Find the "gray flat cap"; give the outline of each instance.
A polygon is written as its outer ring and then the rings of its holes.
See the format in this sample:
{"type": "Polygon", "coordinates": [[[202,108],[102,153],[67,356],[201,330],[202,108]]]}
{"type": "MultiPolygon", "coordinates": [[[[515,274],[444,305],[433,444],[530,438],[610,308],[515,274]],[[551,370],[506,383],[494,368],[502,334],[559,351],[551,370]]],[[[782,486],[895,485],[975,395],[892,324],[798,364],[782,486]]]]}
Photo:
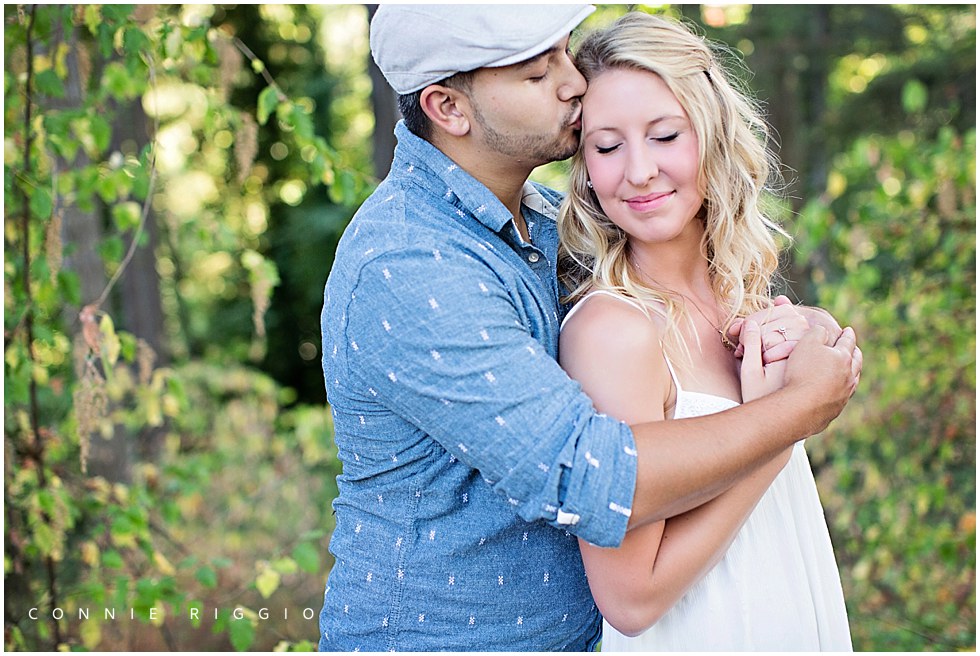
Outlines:
{"type": "Polygon", "coordinates": [[[594,5],[504,5],[432,4],[424,5],[382,4],[374,16],[370,28],[370,46],[375,61],[391,86],[399,94],[411,93],[458,73],[485,67],[497,67],[511,65],[533,57],[545,51],[570,32],[595,10],[594,5]]]}

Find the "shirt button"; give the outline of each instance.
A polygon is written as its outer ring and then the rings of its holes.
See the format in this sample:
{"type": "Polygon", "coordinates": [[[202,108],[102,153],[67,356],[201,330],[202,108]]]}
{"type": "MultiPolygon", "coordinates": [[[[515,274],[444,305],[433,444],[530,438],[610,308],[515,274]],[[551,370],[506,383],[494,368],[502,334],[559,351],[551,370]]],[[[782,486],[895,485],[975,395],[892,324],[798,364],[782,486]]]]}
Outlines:
{"type": "Polygon", "coordinates": [[[528,261],[532,263],[535,263],[539,261],[540,257],[537,252],[531,252],[528,256],[528,261]]]}

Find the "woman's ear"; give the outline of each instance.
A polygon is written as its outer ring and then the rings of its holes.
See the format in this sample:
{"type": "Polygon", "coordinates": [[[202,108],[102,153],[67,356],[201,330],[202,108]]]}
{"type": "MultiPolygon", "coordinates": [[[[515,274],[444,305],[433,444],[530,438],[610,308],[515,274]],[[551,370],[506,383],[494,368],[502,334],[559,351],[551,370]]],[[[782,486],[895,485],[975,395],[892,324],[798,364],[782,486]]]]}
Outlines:
{"type": "Polygon", "coordinates": [[[462,137],[470,131],[470,124],[466,109],[468,108],[467,98],[457,90],[442,85],[434,84],[425,88],[420,97],[420,105],[423,112],[427,115],[434,126],[453,136],[462,137]]]}

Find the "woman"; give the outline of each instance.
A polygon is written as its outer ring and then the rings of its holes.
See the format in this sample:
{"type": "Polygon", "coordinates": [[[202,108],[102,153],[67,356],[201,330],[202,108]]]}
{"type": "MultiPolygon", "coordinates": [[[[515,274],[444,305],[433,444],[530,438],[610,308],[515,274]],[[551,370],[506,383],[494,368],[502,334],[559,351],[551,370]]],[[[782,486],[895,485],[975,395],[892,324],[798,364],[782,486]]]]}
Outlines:
{"type": "MultiPolygon", "coordinates": [[[[575,58],[590,85],[583,99],[582,143],[573,161],[571,189],[558,223],[562,241],[561,274],[575,305],[561,328],[560,362],[593,398],[598,409],[630,423],[677,419],[716,412],[763,395],[780,386],[783,363],[763,365],[756,321],[743,322],[744,359],[741,365],[724,331],[734,323],[774,308],[769,293],[778,262],[777,237],[786,237],[761,206],[775,163],[766,148],[767,128],[752,103],[733,87],[707,44],[679,23],[635,12],[582,41],[575,58]]],[[[851,650],[851,644],[840,581],[825,520],[803,444],[798,444],[709,503],[677,517],[632,529],[617,550],[579,543],[593,595],[605,619],[603,650],[851,650]]],[[[788,319],[778,333],[784,340],[799,340],[798,323],[789,319],[785,306],[777,309],[788,319]]]]}

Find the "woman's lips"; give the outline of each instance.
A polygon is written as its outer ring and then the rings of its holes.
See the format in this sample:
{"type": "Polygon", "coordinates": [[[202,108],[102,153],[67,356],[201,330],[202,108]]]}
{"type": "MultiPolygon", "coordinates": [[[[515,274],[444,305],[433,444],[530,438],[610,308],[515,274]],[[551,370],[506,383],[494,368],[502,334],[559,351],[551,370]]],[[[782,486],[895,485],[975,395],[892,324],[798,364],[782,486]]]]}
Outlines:
{"type": "Polygon", "coordinates": [[[633,197],[625,200],[626,204],[632,209],[636,211],[648,211],[656,209],[663,205],[672,197],[674,192],[669,191],[667,192],[657,192],[641,196],[633,197]]]}

